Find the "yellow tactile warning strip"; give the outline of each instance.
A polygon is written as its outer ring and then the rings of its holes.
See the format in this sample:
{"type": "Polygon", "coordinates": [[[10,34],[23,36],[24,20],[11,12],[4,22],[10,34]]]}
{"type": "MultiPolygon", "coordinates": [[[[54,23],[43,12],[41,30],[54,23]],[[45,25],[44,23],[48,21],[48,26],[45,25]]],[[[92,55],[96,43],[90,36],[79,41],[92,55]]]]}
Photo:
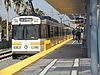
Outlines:
{"type": "Polygon", "coordinates": [[[72,38],[70,39],[69,39],[51,48],[47,50],[43,51],[39,53],[24,60],[19,62],[4,69],[0,71],[0,75],[15,75],[19,72],[20,72],[25,69],[38,60],[46,55],[50,53],[56,49],[60,47],[69,41],[73,39],[72,38]]]}

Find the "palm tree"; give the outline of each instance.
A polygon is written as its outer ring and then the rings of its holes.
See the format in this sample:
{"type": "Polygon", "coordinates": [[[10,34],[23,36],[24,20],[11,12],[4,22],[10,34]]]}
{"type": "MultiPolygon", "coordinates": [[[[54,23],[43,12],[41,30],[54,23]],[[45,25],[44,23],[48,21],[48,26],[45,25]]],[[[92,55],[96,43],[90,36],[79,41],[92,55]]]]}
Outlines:
{"type": "Polygon", "coordinates": [[[31,10],[29,6],[29,2],[28,1],[20,0],[13,0],[14,5],[14,9],[17,14],[19,15],[22,14],[20,15],[24,14],[28,14],[27,15],[31,13],[31,10]],[[21,10],[20,11],[20,9],[21,9],[21,10]]]}
{"type": "Polygon", "coordinates": [[[24,0],[13,0],[14,7],[14,11],[19,15],[20,10],[22,3],[23,5],[24,0]]]}
{"type": "Polygon", "coordinates": [[[36,10],[35,8],[35,13],[37,13],[37,15],[42,16],[44,16],[45,15],[43,11],[38,8],[36,10]]]}
{"type": "Polygon", "coordinates": [[[0,15],[0,26],[2,23],[2,17],[0,15]]]}
{"type": "Polygon", "coordinates": [[[28,15],[32,14],[31,8],[28,6],[30,5],[28,1],[27,2],[23,2],[22,7],[24,8],[22,12],[23,14],[28,15]]]}
{"type": "Polygon", "coordinates": [[[15,11],[18,15],[30,15],[30,14],[34,14],[37,13],[39,16],[44,16],[45,14],[43,13],[43,11],[41,11],[40,9],[36,9],[34,10],[33,6],[32,5],[31,3],[32,3],[31,0],[25,1],[25,0],[13,0],[13,3],[14,3],[14,9],[15,11]],[[23,8],[21,9],[21,8],[23,8]],[[21,9],[21,10],[20,9],[21,9]],[[22,10],[23,9],[23,10],[22,10]],[[19,13],[20,12],[20,13],[19,13]]]}
{"type": "Polygon", "coordinates": [[[9,9],[11,6],[11,1],[13,0],[4,0],[5,7],[7,12],[7,20],[6,33],[6,39],[8,42],[9,38],[9,33],[8,29],[9,21],[9,9]]]}

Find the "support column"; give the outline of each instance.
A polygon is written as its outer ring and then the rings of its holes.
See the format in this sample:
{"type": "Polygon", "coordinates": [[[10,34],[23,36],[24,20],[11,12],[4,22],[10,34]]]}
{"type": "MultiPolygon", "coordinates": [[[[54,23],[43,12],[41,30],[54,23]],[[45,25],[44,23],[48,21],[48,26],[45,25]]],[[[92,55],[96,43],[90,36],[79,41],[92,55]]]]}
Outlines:
{"type": "Polygon", "coordinates": [[[90,38],[91,40],[90,33],[91,35],[90,28],[90,0],[87,0],[87,15],[86,28],[86,36],[87,48],[88,52],[87,50],[89,59],[91,56],[91,49],[90,45],[91,43],[90,38]]]}
{"type": "Polygon", "coordinates": [[[100,63],[100,4],[99,5],[99,10],[98,8],[99,11],[97,12],[98,14],[98,55],[99,65],[100,63]]]}
{"type": "Polygon", "coordinates": [[[90,14],[91,18],[90,16],[91,22],[90,20],[91,24],[90,22],[91,26],[91,75],[97,75],[98,69],[98,58],[97,54],[98,56],[97,49],[97,0],[90,0],[90,10],[91,8],[90,14]]]}

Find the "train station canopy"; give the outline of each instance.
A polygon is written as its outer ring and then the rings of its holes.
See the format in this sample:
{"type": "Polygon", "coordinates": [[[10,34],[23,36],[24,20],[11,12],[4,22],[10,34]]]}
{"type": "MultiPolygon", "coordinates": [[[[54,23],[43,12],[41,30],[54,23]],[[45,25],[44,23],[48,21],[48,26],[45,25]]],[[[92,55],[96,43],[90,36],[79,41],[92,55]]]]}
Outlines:
{"type": "Polygon", "coordinates": [[[46,0],[48,3],[61,13],[64,14],[85,14],[86,12],[86,0],[46,0]]]}
{"type": "MultiPolygon", "coordinates": [[[[45,0],[58,11],[63,14],[85,14],[86,13],[87,1],[88,0],[45,0]]],[[[99,1],[100,0],[98,0],[98,1],[99,1]]]]}

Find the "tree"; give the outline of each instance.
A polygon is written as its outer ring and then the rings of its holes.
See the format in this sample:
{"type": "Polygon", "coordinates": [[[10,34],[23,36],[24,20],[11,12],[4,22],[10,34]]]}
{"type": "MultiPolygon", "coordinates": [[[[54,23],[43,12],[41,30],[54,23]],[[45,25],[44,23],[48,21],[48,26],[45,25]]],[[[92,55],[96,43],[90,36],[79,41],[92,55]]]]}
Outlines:
{"type": "Polygon", "coordinates": [[[7,20],[3,20],[2,23],[2,27],[3,37],[6,33],[6,28],[7,20]]]}
{"type": "Polygon", "coordinates": [[[22,14],[24,15],[28,15],[32,14],[32,12],[30,6],[29,8],[30,4],[27,0],[25,3],[24,1],[22,5],[23,9],[22,14]]]}
{"type": "Polygon", "coordinates": [[[2,30],[2,26],[1,28],[2,22],[2,17],[0,17],[0,33],[2,30]]]}
{"type": "Polygon", "coordinates": [[[2,17],[0,17],[0,26],[2,23],[2,17]]]}
{"type": "MultiPolygon", "coordinates": [[[[6,33],[6,28],[7,20],[2,20],[2,37],[4,37],[4,36],[7,32],[6,33]]],[[[11,24],[10,26],[11,23],[9,21],[9,25],[8,29],[10,32],[10,28],[11,24]]]]}
{"type": "Polygon", "coordinates": [[[6,40],[9,40],[9,33],[8,29],[9,21],[9,9],[11,6],[11,4],[12,0],[4,0],[5,7],[7,12],[7,19],[6,32],[6,40]]]}
{"type": "Polygon", "coordinates": [[[12,1],[14,5],[14,11],[19,15],[29,15],[33,14],[37,13],[37,15],[42,16],[46,15],[43,13],[44,12],[39,9],[38,8],[34,10],[34,6],[33,8],[31,0],[26,1],[24,0],[12,0],[12,1]],[[20,11],[20,9],[21,9],[21,10],[20,11]],[[34,12],[35,13],[33,13],[33,12],[34,12]]]}
{"type": "Polygon", "coordinates": [[[29,1],[19,0],[13,0],[14,10],[17,14],[18,15],[25,15],[26,14],[27,15],[31,13],[31,10],[29,6],[29,4],[30,6],[29,1]]]}
{"type": "Polygon", "coordinates": [[[24,1],[25,0],[13,0],[14,7],[14,11],[19,15],[20,9],[24,1]]]}
{"type": "Polygon", "coordinates": [[[35,8],[35,13],[37,13],[37,15],[42,16],[44,16],[45,15],[43,11],[38,8],[36,10],[35,8]]]}
{"type": "Polygon", "coordinates": [[[30,1],[19,0],[15,0],[14,3],[15,7],[14,7],[16,12],[17,12],[18,15],[27,15],[36,14],[40,16],[44,16],[45,15],[43,11],[38,8],[36,9],[32,8],[34,7],[30,5],[32,5],[30,1]],[[20,12],[20,8],[22,8],[21,10],[20,12]],[[23,10],[22,11],[22,9],[23,9],[23,10]],[[19,12],[21,13],[18,13],[19,12]],[[33,12],[34,12],[34,13],[33,14],[33,12]]]}

